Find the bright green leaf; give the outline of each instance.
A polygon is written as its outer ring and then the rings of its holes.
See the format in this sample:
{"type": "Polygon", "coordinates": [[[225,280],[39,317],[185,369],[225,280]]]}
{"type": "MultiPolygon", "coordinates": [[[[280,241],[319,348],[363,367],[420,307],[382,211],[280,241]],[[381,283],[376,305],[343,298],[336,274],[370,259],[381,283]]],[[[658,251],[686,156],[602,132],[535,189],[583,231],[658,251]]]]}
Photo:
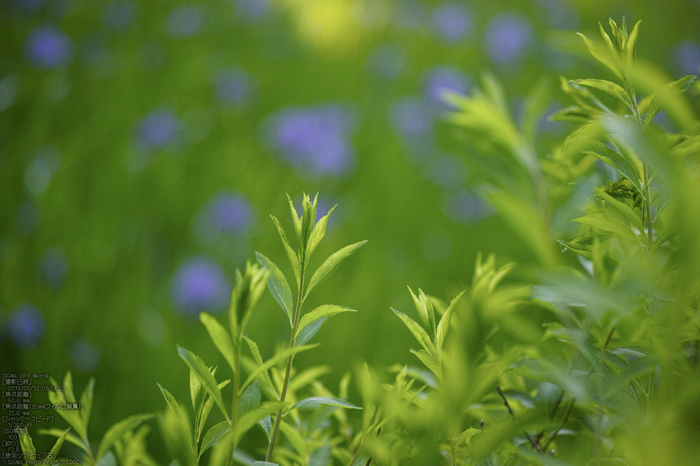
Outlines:
{"type": "Polygon", "coordinates": [[[303,345],[307,343],[318,331],[327,317],[322,317],[310,323],[298,333],[295,343],[297,345],[303,345]]]}
{"type": "MultiPolygon", "coordinates": [[[[258,347],[256,343],[251,339],[244,335],[244,338],[249,347],[254,359],[258,366],[263,366],[264,362],[258,347]]],[[[276,393],[276,390],[274,386],[266,369],[262,371],[265,383],[276,393]]]]}
{"type": "Polygon", "coordinates": [[[633,112],[635,111],[634,105],[626,91],[619,85],[611,81],[595,79],[578,79],[571,81],[577,84],[597,89],[606,93],[614,97],[622,102],[633,112]]]}
{"type": "Polygon", "coordinates": [[[216,319],[206,312],[202,312],[200,315],[200,320],[206,328],[211,339],[217,348],[224,357],[232,370],[234,370],[233,349],[233,345],[230,334],[228,332],[216,319]]]}
{"type": "Polygon", "coordinates": [[[317,246],[325,235],[328,221],[332,213],[337,206],[337,205],[329,209],[328,213],[317,222],[312,231],[310,236],[309,241],[305,255],[305,262],[304,267],[308,264],[309,259],[317,246]]]}
{"type": "MultiPolygon", "coordinates": [[[[65,438],[68,442],[73,444],[77,446],[86,452],[87,452],[87,447],[83,442],[76,434],[72,433],[68,433],[65,438]]],[[[38,433],[42,435],[48,435],[53,436],[58,438],[64,435],[64,430],[53,428],[51,429],[39,429],[38,433]]]]}
{"type": "Polygon", "coordinates": [[[324,281],[337,269],[341,262],[356,251],[360,247],[368,241],[361,241],[347,246],[339,250],[328,257],[312,276],[303,299],[305,300],[313,288],[324,281]]]}
{"type": "Polygon", "coordinates": [[[642,182],[641,176],[635,166],[634,162],[630,160],[622,154],[597,141],[589,141],[585,152],[598,158],[612,167],[616,170],[623,176],[630,181],[638,192],[643,195],[642,182]]]}
{"type": "Polygon", "coordinates": [[[636,241],[638,239],[636,235],[630,227],[626,225],[619,219],[605,214],[605,212],[599,211],[592,214],[577,219],[573,219],[573,221],[593,227],[608,232],[615,233],[628,239],[636,241]]]}
{"type": "Polygon", "coordinates": [[[301,400],[293,405],[287,412],[288,412],[296,408],[315,408],[322,405],[326,405],[339,407],[353,409],[363,409],[347,401],[325,396],[314,396],[301,400]]]}
{"type": "Polygon", "coordinates": [[[458,295],[453,299],[440,320],[438,326],[436,340],[436,344],[438,351],[441,351],[450,325],[452,313],[453,313],[457,303],[461,297],[462,297],[466,290],[464,290],[458,295]]]}
{"type": "Polygon", "coordinates": [[[230,431],[230,423],[227,421],[221,421],[213,426],[207,431],[202,440],[201,448],[197,459],[201,458],[202,454],[208,450],[212,446],[222,438],[226,433],[230,431]]]}
{"type": "Polygon", "coordinates": [[[238,419],[235,428],[236,441],[238,441],[248,430],[262,419],[278,411],[280,407],[280,403],[276,402],[267,402],[262,404],[259,408],[253,410],[245,414],[245,415],[238,419]]]}
{"type": "Polygon", "coordinates": [[[431,354],[435,354],[436,349],[434,344],[425,330],[418,324],[409,317],[401,312],[397,310],[392,308],[392,311],[401,319],[411,332],[425,350],[431,354]]]}
{"type": "Polygon", "coordinates": [[[686,92],[697,78],[697,76],[692,75],[688,75],[680,79],[669,84],[657,92],[652,99],[646,112],[645,121],[647,127],[656,114],[661,110],[668,100],[675,96],[686,92]]]}
{"type": "Polygon", "coordinates": [[[271,217],[277,229],[281,239],[291,265],[294,272],[297,285],[297,287],[299,286],[301,277],[301,269],[300,260],[298,254],[294,251],[289,242],[283,227],[277,218],[271,215],[271,217]]]}
{"type": "Polygon", "coordinates": [[[83,410],[81,411],[81,415],[83,423],[87,430],[87,428],[90,418],[93,401],[93,395],[94,391],[95,379],[91,377],[81,396],[81,400],[80,401],[83,406],[83,410]]]}
{"type": "Polygon", "coordinates": [[[416,355],[431,372],[436,376],[438,380],[442,380],[443,374],[441,364],[434,355],[424,349],[418,350],[411,349],[410,352],[416,355]]]}
{"type": "Polygon", "coordinates": [[[300,346],[296,346],[282,350],[258,367],[252,372],[241,386],[241,393],[252,381],[272,367],[291,356],[297,353],[302,352],[317,347],[317,343],[312,345],[300,346]]]}
{"type": "Polygon", "coordinates": [[[212,398],[224,415],[226,419],[230,421],[230,419],[224,405],[219,388],[215,379],[201,359],[193,353],[178,345],[177,349],[180,356],[199,380],[203,388],[212,398]]]}
{"type": "Polygon", "coordinates": [[[303,315],[298,325],[297,334],[298,337],[300,331],[313,322],[321,318],[330,316],[345,312],[357,312],[356,310],[349,308],[336,305],[323,305],[316,308],[310,312],[303,315]]]}
{"type": "Polygon", "coordinates": [[[261,265],[271,271],[270,278],[268,282],[268,286],[271,293],[277,302],[287,315],[291,326],[293,321],[293,297],[291,289],[284,275],[276,264],[273,263],[269,258],[258,252],[256,252],[256,256],[261,265]]]}

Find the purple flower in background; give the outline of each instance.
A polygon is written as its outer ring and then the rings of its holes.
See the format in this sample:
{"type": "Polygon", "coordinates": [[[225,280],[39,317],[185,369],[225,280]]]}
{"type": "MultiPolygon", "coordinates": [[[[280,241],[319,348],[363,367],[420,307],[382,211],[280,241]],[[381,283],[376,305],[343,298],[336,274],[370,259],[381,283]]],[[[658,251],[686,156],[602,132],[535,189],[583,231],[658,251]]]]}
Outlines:
{"type": "Polygon", "coordinates": [[[191,5],[184,5],[173,10],[168,16],[166,20],[166,30],[169,35],[179,38],[185,38],[193,36],[199,31],[203,24],[204,16],[204,12],[200,7],[191,5]]]}
{"type": "Polygon", "coordinates": [[[403,47],[393,44],[379,44],[371,50],[367,59],[367,66],[375,74],[385,78],[395,78],[399,76],[406,63],[406,53],[403,47]]]}
{"type": "Polygon", "coordinates": [[[308,169],[317,174],[339,175],[347,171],[355,158],[354,149],[347,138],[352,126],[351,116],[342,107],[331,105],[314,107],[293,107],[279,111],[269,119],[270,134],[274,147],[278,150],[288,163],[296,167],[308,169]]]}
{"type": "Polygon", "coordinates": [[[40,212],[35,202],[25,201],[19,206],[17,213],[17,226],[20,234],[25,236],[34,233],[38,229],[40,222],[40,212]]]}
{"type": "Polygon", "coordinates": [[[173,278],[171,286],[171,295],[179,310],[184,314],[196,317],[201,311],[220,312],[226,307],[230,292],[230,288],[217,264],[203,257],[196,257],[191,259],[179,268],[173,278]]]}
{"type": "Polygon", "coordinates": [[[16,0],[15,2],[18,6],[26,11],[33,11],[42,6],[47,0],[16,0]]]}
{"type": "Polygon", "coordinates": [[[46,251],[43,255],[40,262],[40,273],[41,277],[46,284],[52,288],[57,289],[61,287],[65,279],[68,269],[68,260],[66,254],[60,249],[55,247],[46,251]]]}
{"type": "Polygon", "coordinates": [[[155,147],[156,148],[164,148],[174,141],[181,129],[181,123],[170,110],[165,109],[161,109],[152,112],[143,118],[139,126],[138,134],[138,138],[141,145],[147,148],[155,147]]]}
{"type": "Polygon", "coordinates": [[[511,13],[502,13],[493,18],[488,24],[486,34],[486,42],[488,54],[493,62],[500,65],[505,65],[513,62],[522,56],[526,51],[531,39],[531,26],[528,20],[519,14],[511,13]]]}
{"type": "Polygon", "coordinates": [[[70,62],[73,52],[73,46],[71,40],[62,32],[54,26],[40,26],[32,32],[27,41],[26,46],[26,51],[29,61],[35,66],[45,68],[53,68],[65,65],[70,62]]]}
{"type": "Polygon", "coordinates": [[[252,225],[253,219],[253,210],[246,198],[240,195],[230,192],[226,192],[216,196],[200,210],[196,217],[194,226],[196,235],[206,242],[213,240],[217,237],[223,234],[242,234],[247,232],[252,225]]]}
{"type": "Polygon", "coordinates": [[[436,7],[433,12],[432,19],[433,26],[437,33],[445,40],[449,42],[454,42],[466,36],[472,30],[472,20],[469,10],[463,4],[455,2],[449,2],[436,7]]]}
{"type": "Polygon", "coordinates": [[[392,104],[390,110],[390,119],[393,125],[403,138],[408,139],[422,139],[429,136],[431,128],[431,120],[430,109],[421,98],[409,97],[405,97],[392,104]]]}
{"type": "Polygon", "coordinates": [[[39,343],[45,332],[45,324],[43,315],[37,307],[31,304],[22,304],[15,309],[10,316],[7,325],[11,337],[18,346],[25,347],[29,347],[39,343]]]}
{"type": "Polygon", "coordinates": [[[443,154],[435,158],[428,170],[428,177],[432,182],[438,186],[446,188],[457,187],[462,184],[466,177],[466,168],[461,160],[453,156],[447,154],[443,154]]]}
{"type": "Polygon", "coordinates": [[[685,41],[676,46],[675,51],[675,56],[678,68],[683,75],[696,75],[700,73],[700,46],[696,43],[688,41],[685,41]]]}
{"type": "Polygon", "coordinates": [[[111,2],[106,5],[103,11],[103,22],[112,29],[118,31],[123,31],[127,29],[133,18],[135,10],[135,6],[132,1],[122,0],[117,0],[111,2]]]}
{"type": "Polygon", "coordinates": [[[88,342],[82,337],[76,341],[71,350],[72,360],[77,367],[84,372],[90,373],[94,371],[96,368],[101,356],[100,350],[94,345],[88,342]]]}
{"type": "Polygon", "coordinates": [[[467,94],[468,88],[467,80],[464,74],[455,68],[448,66],[440,66],[429,71],[426,78],[425,91],[427,99],[434,105],[441,109],[447,108],[442,95],[446,92],[451,92],[463,95],[467,94]]]}
{"type": "Polygon", "coordinates": [[[445,196],[443,204],[443,212],[454,221],[459,223],[470,224],[475,223],[487,216],[493,213],[491,207],[487,204],[478,196],[466,190],[459,190],[456,194],[445,196]]]}
{"type": "Polygon", "coordinates": [[[260,20],[269,12],[269,0],[236,0],[236,12],[242,16],[249,20],[260,20]]]}
{"type": "Polygon", "coordinates": [[[252,97],[255,86],[249,74],[242,70],[238,69],[232,69],[220,73],[216,76],[214,84],[214,89],[216,97],[222,102],[234,106],[239,106],[248,102],[252,97]]]}

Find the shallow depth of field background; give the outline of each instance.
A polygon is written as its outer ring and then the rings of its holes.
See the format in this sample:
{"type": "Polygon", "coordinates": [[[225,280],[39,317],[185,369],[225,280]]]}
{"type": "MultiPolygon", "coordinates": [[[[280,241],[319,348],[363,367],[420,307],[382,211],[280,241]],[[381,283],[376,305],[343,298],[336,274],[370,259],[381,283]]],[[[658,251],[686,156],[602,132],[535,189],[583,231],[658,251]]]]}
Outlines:
{"type": "MultiPolygon", "coordinates": [[[[235,269],[260,250],[290,273],[281,244],[268,214],[276,215],[292,233],[285,192],[299,203],[302,192],[319,193],[320,211],[338,205],[311,268],[345,244],[369,239],[307,302],[307,309],[332,302],[360,310],[329,320],[316,337],[323,347],[294,359],[299,368],[317,364],[332,366],[324,381],[330,388],[362,359],[379,368],[398,363],[412,363],[410,334],[388,307],[413,313],[406,285],[449,299],[470,282],[477,251],[496,252],[498,262],[531,260],[516,238],[478,197],[480,181],[469,169],[459,132],[441,120],[448,108],[439,100],[442,90],[471,93],[483,72],[492,72],[504,85],[516,116],[522,96],[543,78],[552,84],[551,112],[570,103],[557,90],[559,77],[608,77],[582,51],[575,30],[596,38],[598,22],[625,17],[629,25],[643,19],[637,54],[659,65],[674,79],[700,72],[700,2],[691,0],[641,1],[496,1],[486,2],[383,0],[218,0],[205,2],[49,0],[8,0],[0,2],[0,339],[2,371],[48,372],[58,379],[71,369],[79,391],[92,375],[97,379],[91,434],[99,438],[110,424],[130,414],[164,408],[157,381],[180,399],[187,399],[187,369],[174,350],[177,343],[199,354],[209,365],[224,363],[196,316],[201,310],[225,315],[235,269]]],[[[263,297],[248,330],[266,357],[289,339],[285,315],[269,294],[263,297]]],[[[545,154],[571,127],[543,120],[541,147],[545,154]]]]}

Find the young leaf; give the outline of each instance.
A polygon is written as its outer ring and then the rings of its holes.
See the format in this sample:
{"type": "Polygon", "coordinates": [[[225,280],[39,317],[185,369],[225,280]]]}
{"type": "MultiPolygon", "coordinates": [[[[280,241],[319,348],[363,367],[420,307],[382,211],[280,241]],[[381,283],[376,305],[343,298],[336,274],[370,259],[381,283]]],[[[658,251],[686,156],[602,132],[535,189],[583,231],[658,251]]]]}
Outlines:
{"type": "MultiPolygon", "coordinates": [[[[264,362],[258,347],[256,343],[251,339],[246,336],[243,336],[252,354],[254,359],[258,366],[263,366],[264,362]]],[[[266,369],[262,371],[264,378],[264,380],[271,389],[276,393],[276,389],[275,388],[266,369]]]]}
{"type": "MultiPolygon", "coordinates": [[[[196,433],[196,438],[199,439],[207,420],[213,406],[214,402],[211,397],[205,394],[204,397],[203,402],[200,406],[196,414],[197,418],[197,423],[198,429],[196,433]]],[[[219,391],[220,390],[230,383],[230,378],[218,384],[219,391]]]]}
{"type": "Polygon", "coordinates": [[[577,79],[572,81],[577,84],[597,89],[606,93],[614,97],[622,102],[633,112],[635,111],[634,106],[627,92],[619,85],[611,81],[595,79],[577,79]]]}
{"type": "Polygon", "coordinates": [[[353,409],[363,409],[347,401],[325,396],[314,396],[301,400],[293,405],[287,412],[289,412],[296,408],[315,408],[322,405],[326,405],[346,408],[353,409]]]}
{"type": "Polygon", "coordinates": [[[81,402],[84,408],[81,412],[81,416],[83,421],[83,425],[87,428],[89,422],[93,400],[93,396],[95,381],[95,379],[91,377],[81,396],[81,402]]]}
{"type": "Polygon", "coordinates": [[[111,446],[127,432],[134,429],[147,420],[153,418],[153,414],[135,414],[113,425],[105,434],[98,448],[96,457],[98,461],[110,448],[111,446]]]}
{"type": "Polygon", "coordinates": [[[617,200],[606,193],[604,189],[600,188],[596,190],[596,196],[606,201],[611,206],[624,215],[638,231],[643,232],[644,230],[644,226],[640,217],[625,203],[617,200]]]}
{"type": "Polygon", "coordinates": [[[595,213],[576,219],[572,221],[592,226],[599,229],[605,231],[618,234],[628,239],[635,241],[638,239],[637,237],[630,227],[622,222],[618,219],[605,214],[604,212],[595,212],[595,213]]]}
{"type": "MultiPolygon", "coordinates": [[[[191,370],[189,373],[190,391],[191,400],[194,412],[198,412],[198,406],[201,400],[200,398],[202,385],[191,370]]],[[[215,375],[215,367],[213,372],[212,370],[212,375],[215,375]]]]}
{"type": "Polygon", "coordinates": [[[57,456],[68,434],[71,429],[67,428],[63,433],[56,441],[50,452],[52,454],[52,458],[57,458],[57,456]]]}
{"type": "MultiPolygon", "coordinates": [[[[86,446],[80,438],[76,434],[72,433],[68,433],[65,438],[68,442],[73,444],[77,446],[86,452],[88,451],[86,446]]],[[[59,429],[54,428],[50,429],[39,429],[38,433],[42,435],[48,435],[53,436],[59,438],[63,436],[64,433],[65,432],[59,429]]]]}
{"type": "Polygon", "coordinates": [[[435,346],[425,330],[408,316],[395,309],[391,308],[394,313],[401,319],[411,332],[421,345],[427,352],[431,354],[435,354],[436,350],[435,346]]]}
{"type": "Polygon", "coordinates": [[[205,326],[212,341],[228,363],[232,370],[234,370],[233,349],[233,345],[231,337],[225,328],[213,317],[206,312],[202,312],[200,315],[200,320],[205,326]]]}
{"type": "Polygon", "coordinates": [[[453,299],[440,320],[438,326],[436,340],[436,345],[439,353],[441,351],[450,325],[452,313],[453,313],[457,303],[461,297],[462,297],[466,290],[464,290],[458,295],[453,299]]]}
{"type": "Polygon", "coordinates": [[[184,417],[184,414],[175,398],[174,398],[170,392],[159,384],[158,385],[169,407],[176,416],[184,417]]]}
{"type": "Polygon", "coordinates": [[[202,454],[208,450],[212,446],[218,442],[228,431],[229,433],[231,427],[229,421],[221,421],[213,426],[207,431],[202,440],[201,448],[198,456],[198,460],[201,458],[202,454]]]}
{"type": "Polygon", "coordinates": [[[427,298],[423,291],[419,287],[419,294],[420,298],[416,296],[409,286],[408,288],[411,295],[415,306],[421,319],[426,326],[431,327],[430,322],[429,313],[427,307],[427,298]]]}
{"type": "Polygon", "coordinates": [[[295,344],[299,346],[305,344],[316,334],[327,317],[322,317],[310,323],[300,331],[298,332],[296,337],[295,344]]]}
{"type": "Polygon", "coordinates": [[[296,282],[298,287],[300,283],[301,274],[301,270],[300,261],[298,254],[294,251],[289,242],[283,227],[277,218],[271,215],[271,217],[277,229],[281,239],[291,265],[295,275],[296,282]]]}
{"type": "Polygon", "coordinates": [[[667,85],[656,93],[652,99],[646,112],[645,121],[647,127],[656,115],[666,103],[672,97],[683,93],[688,90],[690,86],[698,77],[693,75],[689,75],[667,85]]]}
{"type": "Polygon", "coordinates": [[[337,205],[329,210],[327,214],[318,221],[314,227],[310,235],[305,256],[305,262],[304,266],[306,267],[310,258],[316,247],[318,245],[325,235],[328,221],[332,213],[337,206],[337,205]]]}
{"type": "Polygon", "coordinates": [[[222,397],[216,381],[204,363],[198,356],[182,347],[178,346],[177,349],[180,356],[199,380],[205,390],[212,398],[228,421],[230,421],[227,411],[223,403],[222,397]]]}
{"type": "Polygon", "coordinates": [[[261,403],[261,391],[259,382],[256,380],[245,389],[239,400],[238,407],[238,416],[239,418],[249,412],[259,407],[261,403]]]}
{"type": "MultiPolygon", "coordinates": [[[[600,46],[594,43],[584,35],[580,33],[577,33],[584,41],[590,53],[599,61],[607,67],[617,76],[621,79],[624,79],[618,68],[614,56],[610,54],[609,50],[602,49],[600,46]]],[[[604,38],[608,35],[603,31],[604,38]]],[[[607,42],[610,42],[609,36],[607,42]]]]}
{"type": "Polygon", "coordinates": [[[425,350],[417,350],[411,349],[410,352],[416,355],[431,372],[436,376],[438,380],[442,380],[443,373],[442,372],[442,368],[440,362],[429,352],[425,350]]]}
{"type": "Polygon", "coordinates": [[[32,440],[29,434],[27,428],[23,429],[23,433],[19,434],[20,447],[22,451],[26,456],[25,457],[32,461],[35,460],[36,449],[35,448],[32,440]]]}
{"type": "Polygon", "coordinates": [[[268,286],[270,291],[275,299],[286,313],[288,317],[291,327],[293,320],[293,299],[292,292],[283,273],[280,270],[277,265],[261,253],[256,252],[256,256],[261,265],[271,271],[268,286]]]}
{"type": "MultiPolygon", "coordinates": [[[[86,438],[86,430],[85,423],[79,411],[75,410],[70,410],[60,409],[56,411],[75,431],[80,438],[86,438]]],[[[70,395],[66,389],[66,392],[54,391],[49,391],[48,393],[49,401],[55,405],[60,405],[75,401],[75,399],[68,400],[66,395],[70,395]]],[[[70,375],[70,373],[68,373],[64,382],[64,387],[67,381],[72,385],[70,375]]],[[[55,386],[60,385],[52,378],[50,378],[51,384],[55,386]]]]}
{"type": "Polygon", "coordinates": [[[306,443],[303,438],[297,430],[289,424],[285,422],[280,422],[280,430],[283,432],[294,449],[301,457],[306,457],[308,453],[307,450],[306,443]]]}
{"type": "Polygon", "coordinates": [[[298,215],[291,198],[287,192],[287,197],[292,217],[294,228],[297,238],[299,245],[303,244],[302,243],[302,231],[301,219],[298,215]]]}
{"type": "Polygon", "coordinates": [[[326,279],[337,269],[341,262],[353,253],[368,241],[364,240],[347,246],[330,255],[315,272],[312,277],[307,288],[306,293],[304,296],[304,301],[312,289],[317,285],[321,283],[326,279]]]}
{"type": "Polygon", "coordinates": [[[316,308],[307,314],[303,315],[298,325],[297,336],[298,337],[300,331],[313,322],[321,318],[330,316],[345,312],[357,312],[356,310],[349,308],[336,305],[323,305],[316,308]]]}
{"type": "Polygon", "coordinates": [[[633,162],[620,153],[597,141],[590,141],[588,145],[589,149],[584,152],[598,158],[612,167],[616,170],[623,176],[630,181],[641,195],[643,193],[642,184],[642,179],[633,162]]]}
{"type": "Polygon", "coordinates": [[[297,353],[305,351],[319,346],[317,343],[312,345],[300,346],[296,346],[282,350],[251,372],[249,376],[241,386],[240,392],[242,393],[247,386],[260,375],[278,363],[297,353]]]}
{"type": "Polygon", "coordinates": [[[272,425],[271,416],[269,415],[257,421],[266,434],[268,438],[268,442],[270,440],[271,436],[272,425]]]}

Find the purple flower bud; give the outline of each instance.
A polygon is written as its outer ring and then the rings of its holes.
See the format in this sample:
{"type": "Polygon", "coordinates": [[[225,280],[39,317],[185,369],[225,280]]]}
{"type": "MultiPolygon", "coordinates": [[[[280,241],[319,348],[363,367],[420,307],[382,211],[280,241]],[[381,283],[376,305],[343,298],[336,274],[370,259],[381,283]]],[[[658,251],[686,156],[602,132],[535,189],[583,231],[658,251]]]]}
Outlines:
{"type": "Polygon", "coordinates": [[[433,69],[428,72],[426,80],[425,91],[427,99],[434,105],[443,110],[448,107],[444,100],[444,92],[450,92],[465,95],[468,90],[468,86],[466,77],[461,71],[449,66],[441,66],[433,69]]]}
{"type": "Polygon", "coordinates": [[[40,275],[44,282],[50,287],[54,289],[58,289],[63,285],[68,269],[68,260],[65,253],[60,249],[55,247],[46,251],[42,257],[40,263],[40,275]]]}
{"type": "Polygon", "coordinates": [[[184,5],[173,10],[168,16],[166,20],[166,32],[173,37],[180,38],[185,38],[193,36],[199,31],[203,24],[204,20],[204,12],[200,7],[191,5],[184,5]]]}
{"type": "Polygon", "coordinates": [[[53,68],[62,66],[68,64],[72,58],[73,50],[73,46],[71,40],[62,32],[54,26],[40,26],[32,32],[27,41],[26,46],[26,52],[29,60],[34,66],[42,68],[53,68]]]}
{"type": "Polygon", "coordinates": [[[31,304],[22,304],[15,309],[10,316],[8,322],[8,329],[11,337],[18,346],[25,347],[33,346],[39,342],[45,333],[45,324],[43,315],[37,307],[31,304]]]}
{"type": "Polygon", "coordinates": [[[221,312],[226,308],[230,292],[230,286],[226,281],[221,270],[217,264],[203,257],[196,257],[191,259],[179,268],[173,278],[171,286],[171,294],[178,308],[183,314],[195,317],[202,311],[221,312]]]}
{"type": "Polygon", "coordinates": [[[469,34],[473,26],[471,16],[469,10],[463,4],[455,2],[448,2],[439,6],[433,11],[432,20],[434,28],[439,35],[445,40],[449,42],[455,42],[469,34]]]}
{"type": "Polygon", "coordinates": [[[233,69],[219,73],[215,79],[214,89],[216,97],[223,103],[233,106],[240,106],[245,104],[252,98],[254,89],[254,84],[249,74],[242,70],[238,69],[233,69]]]}
{"type": "Polygon", "coordinates": [[[506,65],[511,63],[522,57],[526,52],[530,42],[532,33],[530,24],[528,20],[520,15],[515,13],[502,13],[493,18],[488,24],[486,34],[486,42],[488,54],[493,62],[499,65],[506,65]]]}
{"type": "Polygon", "coordinates": [[[164,109],[160,109],[152,112],[142,119],[139,127],[138,138],[141,145],[147,148],[164,148],[174,141],[181,129],[181,123],[170,110],[164,109]]]}
{"type": "Polygon", "coordinates": [[[119,31],[123,31],[127,29],[133,18],[135,10],[135,6],[132,1],[124,0],[115,0],[106,5],[103,11],[103,21],[105,25],[114,30],[119,31]]]}
{"type": "Polygon", "coordinates": [[[73,362],[81,371],[89,373],[94,372],[101,357],[101,353],[98,348],[81,337],[76,341],[71,350],[71,354],[73,362]]]}
{"type": "Polygon", "coordinates": [[[675,56],[678,68],[681,72],[682,75],[696,75],[700,74],[700,47],[697,43],[686,41],[677,45],[675,49],[675,56]]]}

